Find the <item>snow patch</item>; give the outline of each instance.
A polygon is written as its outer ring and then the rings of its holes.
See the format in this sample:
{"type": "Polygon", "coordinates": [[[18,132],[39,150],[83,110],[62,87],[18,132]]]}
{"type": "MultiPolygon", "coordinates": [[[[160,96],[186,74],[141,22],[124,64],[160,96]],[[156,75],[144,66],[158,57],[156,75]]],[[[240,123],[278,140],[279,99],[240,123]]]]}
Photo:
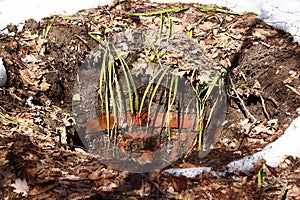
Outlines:
{"type": "Polygon", "coordinates": [[[254,154],[250,156],[247,156],[239,160],[231,162],[227,166],[227,170],[223,171],[216,171],[218,172],[213,171],[208,167],[190,168],[182,169],[176,168],[170,169],[163,171],[177,176],[183,175],[189,178],[193,178],[198,175],[204,172],[204,171],[213,173],[211,175],[216,175],[224,176],[228,173],[238,174],[241,172],[248,174],[251,172],[255,164],[259,162],[259,160],[263,158],[268,166],[273,167],[277,167],[283,159],[287,156],[300,157],[300,145],[298,144],[300,140],[300,116],[292,122],[290,126],[283,135],[274,142],[269,144],[261,151],[254,154]]]}

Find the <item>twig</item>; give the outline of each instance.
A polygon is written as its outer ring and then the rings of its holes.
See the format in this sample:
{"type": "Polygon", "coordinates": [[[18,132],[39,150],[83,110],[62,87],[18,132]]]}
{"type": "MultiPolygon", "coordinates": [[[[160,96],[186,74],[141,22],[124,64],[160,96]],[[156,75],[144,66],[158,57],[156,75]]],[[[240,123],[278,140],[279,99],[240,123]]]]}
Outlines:
{"type": "Polygon", "coordinates": [[[246,133],[243,134],[240,144],[237,149],[238,150],[240,149],[243,144],[244,140],[249,133],[251,132],[253,125],[255,125],[257,121],[256,119],[250,112],[246,107],[244,102],[241,98],[236,90],[235,86],[232,80],[230,73],[228,73],[228,77],[230,82],[232,86],[232,90],[233,90],[236,96],[235,98],[237,98],[240,102],[243,108],[247,115],[251,118],[252,122],[250,125],[250,126],[246,133]]]}
{"type": "Polygon", "coordinates": [[[261,100],[263,111],[265,114],[268,120],[270,119],[270,117],[267,111],[265,104],[265,102],[262,96],[260,94],[259,96],[261,100]]]}
{"type": "Polygon", "coordinates": [[[252,115],[246,107],[244,102],[239,95],[232,80],[230,73],[228,73],[228,77],[232,86],[232,89],[234,92],[239,101],[240,101],[241,105],[248,116],[246,117],[250,117],[252,122],[253,122],[254,125],[257,121],[256,118],[252,115]]]}
{"type": "Polygon", "coordinates": [[[299,92],[293,87],[287,84],[284,85],[287,87],[295,93],[300,96],[300,92],[299,92]]]}
{"type": "Polygon", "coordinates": [[[277,109],[279,106],[278,102],[272,97],[270,96],[265,98],[267,99],[273,103],[276,107],[277,109]]]}
{"type": "Polygon", "coordinates": [[[79,35],[75,35],[76,39],[77,37],[82,43],[83,41],[83,44],[87,47],[89,51],[93,49],[88,45],[88,44],[86,40],[82,39],[79,35]]]}

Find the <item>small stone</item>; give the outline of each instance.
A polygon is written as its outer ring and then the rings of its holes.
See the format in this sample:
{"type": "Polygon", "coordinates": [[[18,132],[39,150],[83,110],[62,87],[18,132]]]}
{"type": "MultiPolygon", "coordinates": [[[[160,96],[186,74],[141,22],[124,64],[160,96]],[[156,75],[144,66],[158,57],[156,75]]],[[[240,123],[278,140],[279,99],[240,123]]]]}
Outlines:
{"type": "Polygon", "coordinates": [[[4,65],[3,64],[1,57],[0,60],[0,87],[2,87],[6,84],[7,80],[7,73],[4,65]]]}
{"type": "Polygon", "coordinates": [[[300,116],[300,107],[296,109],[297,114],[300,116]]]}

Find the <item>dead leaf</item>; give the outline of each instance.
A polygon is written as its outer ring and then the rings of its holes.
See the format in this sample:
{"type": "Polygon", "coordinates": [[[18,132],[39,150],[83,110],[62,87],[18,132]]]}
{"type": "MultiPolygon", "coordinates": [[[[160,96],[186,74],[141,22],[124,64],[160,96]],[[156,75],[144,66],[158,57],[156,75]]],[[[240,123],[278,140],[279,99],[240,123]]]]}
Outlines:
{"type": "Polygon", "coordinates": [[[100,179],[100,176],[102,172],[100,171],[102,170],[97,170],[93,172],[88,175],[88,178],[91,180],[96,180],[100,179]]]}
{"type": "Polygon", "coordinates": [[[41,92],[42,91],[47,91],[50,87],[51,85],[46,82],[46,78],[44,76],[42,82],[40,85],[41,92]]]}
{"type": "Polygon", "coordinates": [[[36,175],[36,171],[37,173],[36,167],[27,167],[25,170],[27,175],[29,176],[27,177],[34,178],[36,175]]]}
{"type": "Polygon", "coordinates": [[[34,55],[27,55],[23,58],[21,58],[22,61],[28,63],[37,63],[41,62],[41,60],[36,58],[34,55]]]}
{"type": "Polygon", "coordinates": [[[28,187],[27,182],[25,178],[22,180],[19,178],[18,177],[15,181],[15,183],[11,184],[11,188],[12,187],[16,188],[13,190],[14,192],[19,194],[21,193],[24,197],[28,195],[29,189],[29,185],[28,187]]]}
{"type": "Polygon", "coordinates": [[[40,186],[42,185],[36,185],[29,193],[29,195],[34,195],[32,196],[37,195],[38,195],[43,193],[55,187],[55,184],[49,184],[51,185],[46,185],[40,186]]]}
{"type": "Polygon", "coordinates": [[[173,176],[172,179],[173,186],[176,192],[183,190],[185,190],[187,186],[187,178],[184,176],[173,176]]]}

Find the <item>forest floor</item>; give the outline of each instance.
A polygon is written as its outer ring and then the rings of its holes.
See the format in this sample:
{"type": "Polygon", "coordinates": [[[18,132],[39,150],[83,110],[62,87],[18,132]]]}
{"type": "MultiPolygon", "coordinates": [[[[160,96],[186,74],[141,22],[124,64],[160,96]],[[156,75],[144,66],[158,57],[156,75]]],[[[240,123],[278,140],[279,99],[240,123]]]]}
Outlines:
{"type": "Polygon", "coordinates": [[[0,55],[8,72],[8,83],[0,89],[0,131],[0,199],[183,199],[300,199],[300,160],[288,156],[276,169],[259,162],[250,174],[229,174],[224,177],[214,176],[209,173],[203,173],[191,178],[163,173],[164,169],[175,167],[185,168],[189,167],[208,166],[217,169],[223,168],[230,162],[261,150],[268,144],[280,137],[298,115],[296,109],[300,107],[300,46],[292,41],[291,34],[275,29],[261,21],[252,13],[231,13],[215,9],[209,11],[201,9],[198,4],[162,4],[140,1],[83,10],[71,16],[60,16],[45,18],[39,22],[27,20],[22,31],[17,32],[15,26],[10,26],[11,35],[0,34],[0,55]],[[87,152],[78,140],[72,109],[73,88],[79,68],[91,50],[99,44],[88,33],[97,32],[97,37],[103,40],[114,34],[130,29],[146,27],[156,29],[160,27],[161,16],[168,23],[168,15],[172,22],[172,31],[184,34],[191,33],[193,40],[201,44],[207,53],[228,76],[226,84],[231,86],[227,87],[227,109],[226,122],[214,148],[206,157],[199,159],[196,149],[187,157],[178,160],[163,169],[144,173],[131,173],[117,170],[100,162],[95,155],[87,152]],[[178,11],[142,16],[132,16],[128,13],[148,13],[154,11],[160,11],[175,8],[186,8],[178,11]],[[258,185],[261,168],[264,175],[262,185],[258,185]]]}

